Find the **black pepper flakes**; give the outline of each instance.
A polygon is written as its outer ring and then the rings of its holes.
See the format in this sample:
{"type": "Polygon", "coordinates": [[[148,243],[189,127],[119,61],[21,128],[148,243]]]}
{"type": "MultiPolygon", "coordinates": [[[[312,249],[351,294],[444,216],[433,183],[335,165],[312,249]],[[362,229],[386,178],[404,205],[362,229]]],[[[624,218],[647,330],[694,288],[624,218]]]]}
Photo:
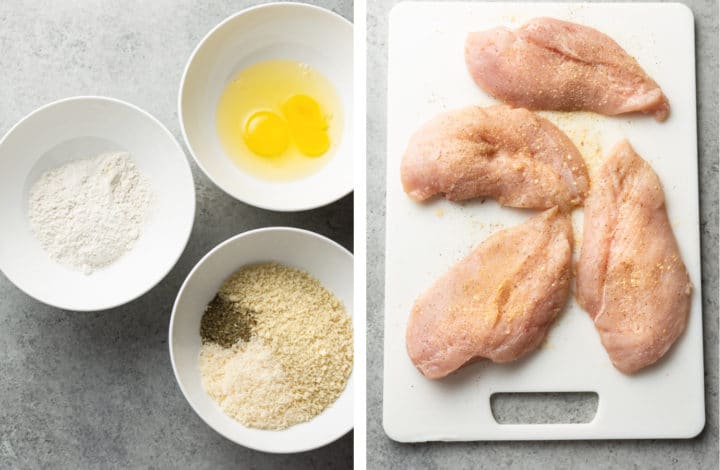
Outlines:
{"type": "Polygon", "coordinates": [[[203,343],[213,342],[227,349],[240,340],[246,342],[251,338],[256,321],[254,311],[242,307],[239,303],[228,300],[217,294],[207,306],[201,320],[200,333],[203,343]]]}

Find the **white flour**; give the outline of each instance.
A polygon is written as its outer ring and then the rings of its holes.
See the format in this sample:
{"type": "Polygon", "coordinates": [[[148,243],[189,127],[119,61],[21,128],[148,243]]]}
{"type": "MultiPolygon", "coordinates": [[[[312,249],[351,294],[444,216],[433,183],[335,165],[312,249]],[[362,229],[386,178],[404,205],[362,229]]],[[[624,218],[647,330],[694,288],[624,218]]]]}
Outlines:
{"type": "Polygon", "coordinates": [[[133,246],[140,233],[141,227],[150,204],[151,194],[147,180],[138,170],[132,158],[127,152],[103,154],[93,158],[74,161],[45,172],[32,186],[29,197],[28,214],[31,227],[42,246],[53,259],[66,266],[88,274],[115,261],[133,246]]]}

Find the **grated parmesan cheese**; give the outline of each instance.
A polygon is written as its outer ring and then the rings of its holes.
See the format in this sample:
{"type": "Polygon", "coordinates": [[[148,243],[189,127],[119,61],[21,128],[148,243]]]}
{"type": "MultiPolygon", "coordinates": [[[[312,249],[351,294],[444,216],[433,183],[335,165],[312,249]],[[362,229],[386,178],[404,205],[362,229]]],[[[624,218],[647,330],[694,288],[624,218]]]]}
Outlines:
{"type": "Polygon", "coordinates": [[[259,339],[255,338],[246,343],[239,342],[230,348],[225,348],[215,343],[208,343],[202,346],[200,357],[200,365],[203,372],[203,385],[207,392],[220,406],[223,411],[249,427],[268,429],[280,429],[287,427],[287,423],[302,421],[302,417],[292,405],[293,398],[291,394],[285,393],[289,388],[287,377],[278,361],[272,356],[272,350],[259,339]]]}

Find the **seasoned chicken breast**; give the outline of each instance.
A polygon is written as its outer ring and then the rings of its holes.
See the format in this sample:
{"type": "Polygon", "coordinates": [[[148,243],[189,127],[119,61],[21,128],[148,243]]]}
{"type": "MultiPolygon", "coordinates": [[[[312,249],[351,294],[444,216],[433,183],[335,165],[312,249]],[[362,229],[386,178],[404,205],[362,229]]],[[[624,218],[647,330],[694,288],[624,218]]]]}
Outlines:
{"type": "Polygon", "coordinates": [[[442,378],[471,361],[481,358],[486,358],[499,363],[513,361],[536,349],[544,339],[550,326],[564,305],[568,295],[571,272],[572,228],[569,216],[552,207],[515,227],[498,232],[487,239],[434,283],[416,302],[411,311],[406,336],[406,344],[409,357],[421,373],[431,379],[442,378]]]}
{"type": "Polygon", "coordinates": [[[649,77],[637,62],[610,37],[590,27],[550,18],[536,18],[514,31],[502,27],[469,34],[466,40],[465,53],[467,67],[476,84],[493,96],[509,104],[536,110],[553,110],[568,111],[585,110],[607,115],[615,115],[635,112],[652,113],[659,122],[665,120],[669,113],[669,103],[658,84],[649,77]]]}
{"type": "Polygon", "coordinates": [[[602,341],[615,367],[624,373],[633,373],[659,360],[668,350],[684,330],[690,308],[692,286],[667,216],[664,195],[659,179],[647,162],[638,156],[627,141],[621,141],[602,165],[593,184],[585,206],[583,243],[577,267],[577,299],[593,319],[602,341]]]}
{"type": "Polygon", "coordinates": [[[420,201],[442,193],[449,200],[460,200],[478,197],[493,197],[506,206],[525,208],[545,209],[557,206],[568,208],[582,203],[588,189],[588,176],[584,161],[571,140],[549,121],[527,110],[500,105],[484,108],[472,106],[443,113],[430,120],[412,136],[401,163],[401,179],[405,191],[413,200],[420,201]]]}

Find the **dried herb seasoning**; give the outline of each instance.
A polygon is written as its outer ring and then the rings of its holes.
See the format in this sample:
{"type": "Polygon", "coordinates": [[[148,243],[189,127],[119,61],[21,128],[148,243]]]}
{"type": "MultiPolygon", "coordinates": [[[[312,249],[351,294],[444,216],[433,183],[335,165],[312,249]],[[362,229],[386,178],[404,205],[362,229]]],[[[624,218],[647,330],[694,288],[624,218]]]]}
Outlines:
{"type": "Polygon", "coordinates": [[[208,304],[201,320],[200,332],[203,343],[210,342],[216,343],[223,347],[228,348],[240,340],[247,341],[251,338],[254,326],[256,325],[255,312],[241,306],[238,302],[234,302],[226,299],[220,295],[216,295],[209,304],[208,304]]]}

